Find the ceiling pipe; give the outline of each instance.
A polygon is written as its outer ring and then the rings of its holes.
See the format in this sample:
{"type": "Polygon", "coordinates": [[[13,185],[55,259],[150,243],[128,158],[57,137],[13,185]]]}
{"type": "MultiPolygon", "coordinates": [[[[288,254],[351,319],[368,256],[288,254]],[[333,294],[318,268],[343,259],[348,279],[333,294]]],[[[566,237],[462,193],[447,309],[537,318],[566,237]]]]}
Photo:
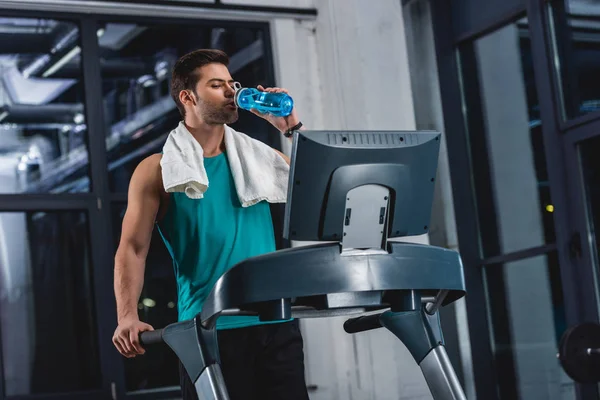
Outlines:
{"type": "Polygon", "coordinates": [[[77,55],[81,50],[77,44],[79,37],[79,29],[75,27],[67,30],[65,34],[59,35],[49,52],[38,57],[28,65],[22,69],[22,73],[25,78],[34,77],[45,77],[50,75],[77,55]]]}

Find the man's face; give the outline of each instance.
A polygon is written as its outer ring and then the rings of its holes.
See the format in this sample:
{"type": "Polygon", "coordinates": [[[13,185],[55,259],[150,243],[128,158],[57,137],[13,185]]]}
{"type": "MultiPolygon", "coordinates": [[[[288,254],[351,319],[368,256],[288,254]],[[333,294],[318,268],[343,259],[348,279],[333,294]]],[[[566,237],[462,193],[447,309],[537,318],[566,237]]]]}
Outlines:
{"type": "Polygon", "coordinates": [[[234,82],[226,66],[222,64],[213,63],[204,66],[200,68],[200,79],[196,86],[195,94],[196,104],[193,108],[193,112],[203,119],[203,121],[209,124],[230,124],[238,120],[238,110],[234,103],[233,97],[235,92],[232,87],[234,82]]]}

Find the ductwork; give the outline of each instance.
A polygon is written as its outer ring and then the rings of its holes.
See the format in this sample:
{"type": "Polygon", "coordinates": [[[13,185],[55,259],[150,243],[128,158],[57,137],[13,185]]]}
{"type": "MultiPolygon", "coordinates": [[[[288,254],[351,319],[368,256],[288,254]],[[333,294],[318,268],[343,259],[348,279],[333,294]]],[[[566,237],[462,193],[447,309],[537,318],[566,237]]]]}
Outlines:
{"type": "Polygon", "coordinates": [[[58,31],[65,30],[66,32],[62,34],[59,33],[48,53],[42,55],[37,58],[31,63],[22,69],[23,76],[26,78],[43,76],[44,77],[51,75],[55,70],[60,68],[61,64],[67,63],[81,51],[77,44],[79,37],[79,30],[74,24],[69,24],[65,26],[59,26],[58,31]]]}
{"type": "Polygon", "coordinates": [[[56,28],[61,23],[55,20],[32,18],[0,18],[0,33],[23,34],[36,35],[52,33],[56,28]]]}
{"type": "MultiPolygon", "coordinates": [[[[119,60],[120,59],[110,60],[100,59],[100,65],[101,75],[103,79],[134,79],[147,74],[152,74],[155,66],[141,61],[119,60]]],[[[52,76],[52,78],[69,79],[81,79],[81,74],[82,70],[80,65],[68,64],[55,72],[52,76]]]]}
{"type": "Polygon", "coordinates": [[[83,104],[58,104],[57,103],[42,105],[27,105],[19,104],[7,105],[0,107],[0,115],[7,113],[2,123],[27,124],[40,124],[47,123],[70,124],[82,123],[79,119],[84,113],[84,108],[83,104]]]}

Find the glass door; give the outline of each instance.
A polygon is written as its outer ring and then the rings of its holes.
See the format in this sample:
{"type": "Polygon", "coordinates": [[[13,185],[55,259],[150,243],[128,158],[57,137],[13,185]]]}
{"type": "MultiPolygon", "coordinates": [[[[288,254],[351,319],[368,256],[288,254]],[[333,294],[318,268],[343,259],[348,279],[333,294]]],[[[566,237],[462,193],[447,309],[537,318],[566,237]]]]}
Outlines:
{"type": "Polygon", "coordinates": [[[597,154],[600,149],[600,120],[566,133],[565,144],[566,165],[570,188],[571,206],[571,214],[574,220],[576,229],[571,240],[570,249],[572,257],[578,258],[589,284],[587,299],[590,303],[582,319],[598,322],[600,306],[600,297],[599,282],[600,265],[598,256],[600,248],[600,233],[596,232],[600,224],[600,159],[597,154]]]}
{"type": "Polygon", "coordinates": [[[597,21],[600,16],[600,2],[580,0],[555,0],[545,3],[544,13],[547,24],[547,36],[550,52],[548,60],[552,60],[552,83],[554,95],[553,113],[557,126],[553,128],[561,143],[564,156],[564,172],[568,194],[570,227],[568,249],[579,291],[580,309],[578,320],[599,322],[600,298],[598,274],[598,249],[599,239],[595,232],[600,223],[599,185],[600,181],[600,161],[596,155],[600,147],[600,84],[593,76],[600,66],[600,26],[597,21]]]}
{"type": "Polygon", "coordinates": [[[600,247],[600,236],[596,233],[599,226],[600,228],[600,158],[597,157],[600,150],[600,134],[583,141],[578,144],[581,172],[585,194],[584,198],[588,232],[587,238],[590,246],[590,254],[596,282],[596,289],[598,286],[598,274],[599,270],[598,255],[600,247]]]}

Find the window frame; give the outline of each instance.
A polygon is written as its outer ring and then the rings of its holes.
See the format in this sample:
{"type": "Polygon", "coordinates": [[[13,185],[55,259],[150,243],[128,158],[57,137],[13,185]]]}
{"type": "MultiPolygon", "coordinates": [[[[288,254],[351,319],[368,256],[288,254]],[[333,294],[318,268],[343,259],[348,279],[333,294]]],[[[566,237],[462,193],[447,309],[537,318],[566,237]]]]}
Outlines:
{"type": "Polygon", "coordinates": [[[132,2],[87,4],[83,2],[69,4],[65,2],[51,0],[45,3],[27,1],[18,2],[0,1],[0,16],[7,17],[42,18],[72,21],[80,27],[81,65],[85,95],[85,111],[88,128],[87,135],[87,146],[89,161],[90,192],[84,193],[62,194],[41,193],[37,194],[12,194],[0,195],[0,212],[13,211],[39,211],[80,210],[87,213],[91,248],[90,262],[93,269],[94,308],[97,318],[97,331],[102,379],[102,390],[55,394],[42,394],[5,397],[4,371],[0,352],[0,400],[57,399],[88,399],[121,398],[152,399],[171,398],[180,394],[178,387],[152,390],[144,393],[126,393],[123,360],[112,344],[112,337],[116,324],[116,308],[113,294],[113,263],[114,250],[111,211],[113,207],[127,202],[127,193],[111,193],[108,181],[107,155],[105,145],[104,113],[102,101],[101,74],[99,67],[99,47],[96,33],[99,22],[130,22],[154,24],[194,24],[261,28],[264,32],[265,43],[264,50],[266,73],[270,81],[275,83],[275,75],[270,22],[275,18],[314,19],[317,14],[316,9],[224,5],[219,2],[214,4],[179,2],[154,1],[152,6],[132,2]]]}

